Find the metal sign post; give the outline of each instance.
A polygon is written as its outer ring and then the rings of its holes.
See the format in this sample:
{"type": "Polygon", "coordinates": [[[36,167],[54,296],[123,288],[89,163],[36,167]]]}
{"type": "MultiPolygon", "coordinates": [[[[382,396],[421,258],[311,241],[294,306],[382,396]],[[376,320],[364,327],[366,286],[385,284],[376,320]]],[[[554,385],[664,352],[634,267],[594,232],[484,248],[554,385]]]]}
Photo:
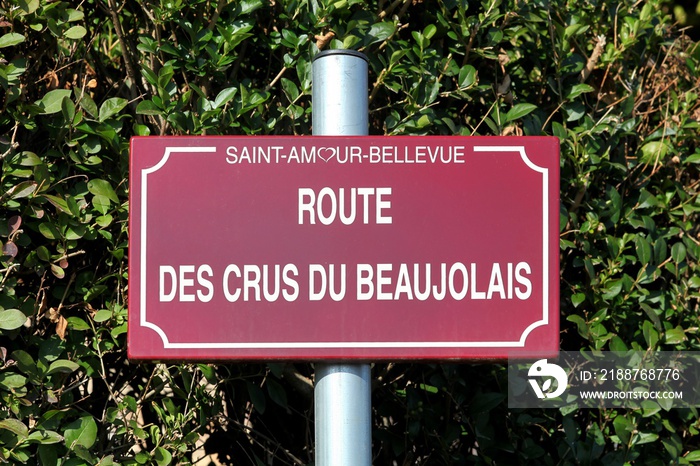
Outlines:
{"type": "MultiPolygon", "coordinates": [[[[315,406],[315,464],[319,466],[371,466],[371,385],[369,364],[317,363],[315,367],[316,371],[315,406]]],[[[312,116],[312,131],[315,136],[364,136],[368,134],[368,59],[363,53],[346,50],[328,50],[318,54],[313,61],[312,116]]]]}

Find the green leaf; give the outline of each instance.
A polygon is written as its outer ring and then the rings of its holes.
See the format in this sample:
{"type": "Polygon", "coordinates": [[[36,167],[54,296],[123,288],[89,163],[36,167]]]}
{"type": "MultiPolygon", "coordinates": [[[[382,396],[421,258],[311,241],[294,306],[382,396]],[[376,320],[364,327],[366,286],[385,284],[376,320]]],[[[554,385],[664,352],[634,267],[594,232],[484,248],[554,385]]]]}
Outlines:
{"type": "Polygon", "coordinates": [[[552,123],[552,133],[553,135],[558,137],[562,141],[566,139],[567,137],[567,131],[563,126],[561,123],[555,121],[555,122],[552,123]]]}
{"type": "Polygon", "coordinates": [[[685,260],[687,251],[685,245],[681,242],[677,242],[672,246],[671,251],[671,256],[673,260],[676,264],[680,264],[685,260]]]}
{"type": "Polygon", "coordinates": [[[112,318],[112,313],[111,311],[106,309],[102,309],[95,314],[94,319],[95,322],[103,322],[108,320],[112,318]]]}
{"type": "Polygon", "coordinates": [[[106,228],[107,227],[111,224],[113,220],[113,216],[107,213],[101,216],[100,216],[95,219],[96,224],[102,228],[106,228]]]}
{"type": "Polygon", "coordinates": [[[237,10],[240,9],[239,15],[248,15],[258,9],[262,7],[264,4],[262,0],[241,0],[237,2],[237,10]]]}
{"type": "Polygon", "coordinates": [[[99,116],[98,118],[100,122],[103,122],[114,115],[119,113],[122,110],[128,105],[128,100],[123,98],[114,97],[109,99],[105,100],[100,107],[99,112],[99,116]]]}
{"type": "Polygon", "coordinates": [[[593,87],[587,84],[578,84],[573,86],[571,90],[567,96],[567,99],[571,100],[577,97],[581,94],[583,93],[587,93],[593,91],[594,89],[593,87]]]}
{"type": "Polygon", "coordinates": [[[79,217],[81,212],[81,210],[75,197],[71,196],[67,196],[69,197],[66,197],[66,203],[69,209],[71,214],[75,217],[79,217]]]}
{"type": "Polygon", "coordinates": [[[119,199],[116,193],[109,182],[105,180],[99,179],[93,179],[88,182],[88,191],[94,195],[98,195],[106,197],[118,205],[119,199]]]}
{"type": "Polygon", "coordinates": [[[169,64],[164,66],[159,70],[158,75],[158,87],[163,91],[171,81],[175,72],[173,67],[169,64]]]}
{"type": "Polygon", "coordinates": [[[635,235],[634,241],[638,259],[642,265],[648,264],[651,259],[652,255],[652,251],[650,243],[644,237],[640,235],[635,235]]]}
{"type": "Polygon", "coordinates": [[[127,332],[127,325],[128,324],[124,323],[122,324],[117,326],[113,328],[110,332],[110,333],[115,340],[118,336],[127,332]]]}
{"type": "Polygon", "coordinates": [[[158,78],[154,71],[152,70],[147,66],[142,66],[141,68],[141,72],[148,82],[150,84],[153,86],[157,86],[158,78]]]}
{"type": "Polygon", "coordinates": [[[11,353],[11,358],[15,360],[17,365],[18,369],[25,374],[32,376],[37,374],[37,367],[36,363],[30,354],[23,350],[16,350],[11,353]]]}
{"type": "Polygon", "coordinates": [[[134,134],[138,136],[146,136],[150,135],[150,128],[146,125],[136,124],[136,122],[133,126],[134,130],[134,134]]]}
{"type": "Polygon", "coordinates": [[[111,204],[110,199],[106,196],[97,194],[99,195],[94,195],[93,200],[92,198],[92,203],[95,209],[96,210],[103,215],[107,215],[111,204]]]}
{"type": "Polygon", "coordinates": [[[282,30],[282,44],[288,47],[293,49],[298,46],[299,38],[292,30],[286,28],[282,30]]]}
{"type": "Polygon", "coordinates": [[[69,449],[74,447],[75,445],[79,445],[87,449],[91,448],[95,443],[97,436],[97,424],[92,416],[87,415],[80,418],[67,425],[63,433],[65,440],[65,444],[69,449]]]}
{"type": "Polygon", "coordinates": [[[503,400],[508,396],[504,393],[498,392],[493,392],[491,393],[484,393],[478,394],[473,398],[469,407],[469,411],[473,416],[481,413],[487,413],[503,402],[503,400]]]}
{"type": "Polygon", "coordinates": [[[63,342],[58,336],[53,336],[55,337],[42,341],[40,345],[39,358],[40,360],[44,360],[48,362],[58,359],[60,355],[64,352],[65,348],[63,342]]]}
{"type": "Polygon", "coordinates": [[[25,41],[25,36],[21,34],[12,32],[4,35],[0,37],[0,48],[2,48],[16,45],[25,41]]]}
{"type": "Polygon", "coordinates": [[[587,338],[589,333],[588,324],[581,316],[577,315],[569,315],[566,320],[576,324],[578,332],[582,337],[587,338]]]}
{"type": "Polygon", "coordinates": [[[246,383],[248,393],[251,401],[256,411],[260,413],[260,414],[264,414],[266,407],[266,398],[264,393],[260,387],[256,384],[249,382],[246,383]]]}
{"type": "MultiPolygon", "coordinates": [[[[644,338],[647,343],[649,348],[655,348],[659,340],[659,333],[652,321],[644,321],[642,328],[644,338]]],[[[658,315],[656,319],[658,322],[658,315]]]]}
{"type": "Polygon", "coordinates": [[[585,299],[586,297],[584,293],[577,293],[573,295],[572,294],[571,301],[574,307],[578,307],[585,299]]]}
{"type": "Polygon", "coordinates": [[[564,38],[568,40],[571,37],[582,33],[586,31],[589,27],[586,25],[579,23],[575,23],[566,27],[564,31],[564,38]]]}
{"type": "Polygon", "coordinates": [[[85,27],[78,25],[77,25],[68,29],[65,33],[65,37],[69,39],[75,40],[83,38],[86,35],[87,31],[85,27]]]}
{"type": "Polygon", "coordinates": [[[41,223],[38,228],[40,233],[46,238],[50,240],[55,240],[61,238],[61,235],[57,228],[52,224],[48,223],[41,223]]]}
{"type": "Polygon", "coordinates": [[[85,233],[85,226],[81,225],[72,225],[68,227],[67,226],[65,234],[66,239],[71,240],[77,240],[83,237],[85,233]]]}
{"type": "Polygon", "coordinates": [[[662,409],[666,411],[670,411],[674,404],[674,399],[672,398],[659,398],[657,401],[659,405],[662,409]]]}
{"type": "Polygon", "coordinates": [[[91,327],[82,319],[78,317],[72,316],[67,318],[68,326],[74,330],[78,331],[82,331],[89,330],[91,327]]]}
{"type": "Polygon", "coordinates": [[[0,421],[0,429],[5,429],[10,431],[22,439],[26,439],[28,435],[28,427],[24,423],[17,419],[11,418],[0,421]]]}
{"type": "Polygon", "coordinates": [[[230,88],[223,89],[216,97],[214,101],[214,108],[219,108],[227,103],[234,97],[238,90],[236,87],[228,87],[230,88]]]}
{"type": "Polygon", "coordinates": [[[25,15],[33,13],[39,8],[40,4],[40,0],[16,0],[16,3],[22,12],[21,15],[25,15]]]}
{"type": "Polygon", "coordinates": [[[64,437],[54,431],[50,430],[36,430],[30,434],[27,438],[31,443],[37,443],[45,445],[59,443],[63,441],[64,437]]]}
{"type": "Polygon", "coordinates": [[[622,280],[610,280],[602,290],[604,294],[601,296],[605,299],[612,299],[620,293],[622,289],[622,280]]]}
{"type": "Polygon", "coordinates": [[[198,364],[198,367],[206,379],[210,384],[215,384],[219,381],[216,375],[216,370],[214,365],[206,364],[198,364]]]}
{"type": "Polygon", "coordinates": [[[34,103],[41,108],[44,114],[53,114],[61,112],[63,99],[69,99],[72,91],[68,89],[55,89],[47,93],[38,101],[34,103]]]}
{"type": "Polygon", "coordinates": [[[634,427],[630,421],[623,415],[617,415],[613,421],[613,426],[616,434],[619,438],[623,444],[628,444],[634,427]]]}
{"type": "Polygon", "coordinates": [[[504,123],[510,122],[518,119],[530,113],[538,107],[534,104],[524,103],[514,105],[507,113],[504,118],[504,123]]]}
{"type": "Polygon", "coordinates": [[[419,384],[418,387],[422,390],[426,391],[430,393],[437,393],[439,392],[439,388],[432,385],[424,384],[419,384]]]}
{"type": "Polygon", "coordinates": [[[89,289],[87,293],[85,293],[84,298],[85,302],[89,302],[95,298],[106,291],[107,291],[108,287],[105,285],[97,284],[99,285],[95,285],[89,289]]]}
{"type": "Polygon", "coordinates": [[[52,273],[56,276],[56,278],[62,279],[65,277],[65,273],[64,269],[59,266],[55,264],[50,264],[50,268],[52,273]]]}
{"type": "Polygon", "coordinates": [[[655,433],[649,433],[639,432],[636,433],[632,443],[633,445],[637,445],[656,442],[655,441],[659,439],[659,435],[655,433]]]}
{"type": "Polygon", "coordinates": [[[20,165],[26,167],[31,167],[38,166],[43,164],[43,162],[36,154],[32,152],[24,151],[21,155],[21,160],[20,165]]]}
{"type": "Polygon", "coordinates": [[[27,316],[22,312],[16,309],[9,309],[0,311],[0,330],[13,330],[23,326],[27,319],[27,316]]]}
{"type": "Polygon", "coordinates": [[[39,464],[45,465],[49,465],[53,466],[59,464],[58,457],[58,449],[54,446],[38,445],[37,450],[39,464]]]}
{"type": "Polygon", "coordinates": [[[459,81],[459,88],[464,89],[468,88],[472,86],[476,83],[476,75],[477,77],[476,69],[471,65],[464,65],[460,70],[458,79],[459,81]]]}
{"type": "Polygon", "coordinates": [[[675,328],[666,330],[664,337],[665,339],[665,343],[670,344],[678,344],[682,343],[687,340],[684,330],[680,326],[675,328]]]}
{"type": "Polygon", "coordinates": [[[395,29],[395,24],[392,22],[381,22],[373,24],[368,33],[367,37],[369,40],[368,45],[374,43],[386,40],[394,33],[395,29]]]}
{"type": "Polygon", "coordinates": [[[62,99],[62,105],[61,109],[63,117],[69,124],[73,123],[75,119],[76,109],[75,105],[71,99],[62,99]]]}
{"type": "Polygon", "coordinates": [[[285,78],[281,78],[281,83],[285,93],[290,102],[294,102],[299,96],[299,91],[295,83],[291,80],[285,78]]]}
{"type": "Polygon", "coordinates": [[[420,117],[416,123],[416,124],[418,128],[422,128],[429,125],[431,121],[429,116],[424,114],[420,117]]]}
{"type": "Polygon", "coordinates": [[[70,209],[67,204],[66,200],[60,197],[46,194],[41,195],[47,199],[50,203],[60,210],[66,213],[71,213],[70,209]]]}
{"type": "Polygon", "coordinates": [[[136,109],[136,113],[143,115],[161,115],[164,111],[158,107],[153,101],[149,100],[145,100],[138,103],[136,109]]]}
{"type": "Polygon", "coordinates": [[[646,164],[654,164],[660,161],[663,161],[670,148],[666,142],[662,141],[652,141],[645,144],[641,147],[641,161],[646,164]]]}
{"type": "Polygon", "coordinates": [[[692,278],[691,276],[688,282],[690,288],[700,288],[700,276],[693,276],[692,278]]]}
{"type": "Polygon", "coordinates": [[[68,374],[73,372],[81,367],[77,363],[67,360],[57,360],[52,362],[47,372],[47,375],[51,375],[57,373],[68,374]]]}
{"type": "Polygon", "coordinates": [[[94,118],[98,116],[98,109],[96,104],[92,98],[86,93],[82,93],[79,91],[77,91],[77,100],[81,108],[88,114],[94,118]]]}
{"type": "Polygon", "coordinates": [[[267,390],[270,397],[274,402],[283,408],[288,408],[287,396],[286,392],[283,386],[275,380],[270,377],[267,381],[267,390]]]}
{"type": "Polygon", "coordinates": [[[68,14],[68,18],[67,21],[70,22],[74,22],[83,20],[85,16],[84,12],[79,10],[71,9],[67,9],[66,12],[68,14]]]}
{"type": "Polygon", "coordinates": [[[657,402],[652,400],[645,400],[641,402],[643,417],[649,417],[655,414],[661,410],[661,408],[657,402]]]}
{"type": "Polygon", "coordinates": [[[10,195],[11,199],[19,199],[26,198],[32,195],[36,190],[38,186],[36,182],[32,181],[24,181],[11,188],[8,192],[10,195]]]}
{"type": "Polygon", "coordinates": [[[180,412],[179,408],[177,407],[171,398],[167,398],[163,399],[163,404],[169,414],[174,417],[178,415],[180,412]]]}
{"type": "Polygon", "coordinates": [[[616,336],[614,336],[610,341],[609,346],[611,351],[623,352],[628,350],[629,349],[625,343],[620,337],[616,336]]]}
{"type": "Polygon", "coordinates": [[[27,381],[27,377],[17,373],[13,372],[2,372],[0,375],[0,387],[9,391],[21,388],[25,386],[27,381]]]}
{"type": "Polygon", "coordinates": [[[71,449],[74,454],[85,462],[78,462],[71,464],[70,462],[66,462],[65,466],[76,466],[91,465],[96,464],[97,460],[88,449],[81,445],[75,444],[71,449]]]}
{"type": "Polygon", "coordinates": [[[161,430],[160,426],[154,424],[150,426],[149,432],[150,438],[153,443],[157,445],[161,443],[161,430]]]}
{"type": "Polygon", "coordinates": [[[158,466],[167,466],[171,464],[172,460],[172,454],[165,449],[161,447],[156,447],[154,454],[154,458],[158,466]]]}
{"type": "Polygon", "coordinates": [[[580,120],[586,113],[586,107],[579,101],[567,103],[563,108],[567,117],[566,121],[571,122],[580,120]]]}

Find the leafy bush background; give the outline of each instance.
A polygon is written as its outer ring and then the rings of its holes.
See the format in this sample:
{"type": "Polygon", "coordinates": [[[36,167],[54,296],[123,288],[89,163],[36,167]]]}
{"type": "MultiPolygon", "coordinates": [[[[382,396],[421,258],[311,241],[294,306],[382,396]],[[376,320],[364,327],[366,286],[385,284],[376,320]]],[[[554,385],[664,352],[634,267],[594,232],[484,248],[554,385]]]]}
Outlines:
{"type": "MultiPolygon", "coordinates": [[[[596,348],[604,349],[699,350],[698,315],[700,310],[699,133],[700,46],[673,28],[669,11],[661,1],[464,1],[250,0],[236,1],[4,0],[0,2],[0,157],[2,165],[0,208],[0,461],[41,465],[184,464],[208,456],[198,464],[309,464],[313,462],[312,368],[310,364],[136,365],[126,361],[128,200],[127,163],[129,136],[154,134],[310,134],[310,59],[321,48],[352,48],[370,56],[371,134],[551,134],[561,138],[561,349],[596,348]]],[[[498,364],[376,364],[373,370],[374,464],[687,464],[700,461],[698,410],[650,406],[642,410],[506,410],[505,372],[498,364]]]]}

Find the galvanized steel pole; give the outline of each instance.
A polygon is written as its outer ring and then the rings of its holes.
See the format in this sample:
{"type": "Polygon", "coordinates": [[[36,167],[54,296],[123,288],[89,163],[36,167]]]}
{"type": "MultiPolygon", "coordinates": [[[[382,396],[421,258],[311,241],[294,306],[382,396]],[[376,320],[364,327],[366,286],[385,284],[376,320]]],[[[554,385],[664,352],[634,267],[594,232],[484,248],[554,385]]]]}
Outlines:
{"type": "MultiPolygon", "coordinates": [[[[323,363],[315,365],[315,465],[320,466],[371,466],[371,380],[369,364],[323,363]]],[[[313,62],[312,113],[313,135],[346,136],[362,136],[368,134],[368,59],[363,53],[347,50],[328,50],[318,54],[313,62]]]]}

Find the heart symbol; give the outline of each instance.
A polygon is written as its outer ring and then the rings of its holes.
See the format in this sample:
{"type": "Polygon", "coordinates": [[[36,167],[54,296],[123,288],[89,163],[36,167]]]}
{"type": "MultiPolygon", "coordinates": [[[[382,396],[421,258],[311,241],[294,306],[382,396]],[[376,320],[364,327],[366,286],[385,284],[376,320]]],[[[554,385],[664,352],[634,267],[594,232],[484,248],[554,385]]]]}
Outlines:
{"type": "Polygon", "coordinates": [[[324,161],[325,162],[327,162],[335,156],[337,155],[337,148],[329,147],[322,147],[318,149],[317,153],[318,157],[324,161]]]}

